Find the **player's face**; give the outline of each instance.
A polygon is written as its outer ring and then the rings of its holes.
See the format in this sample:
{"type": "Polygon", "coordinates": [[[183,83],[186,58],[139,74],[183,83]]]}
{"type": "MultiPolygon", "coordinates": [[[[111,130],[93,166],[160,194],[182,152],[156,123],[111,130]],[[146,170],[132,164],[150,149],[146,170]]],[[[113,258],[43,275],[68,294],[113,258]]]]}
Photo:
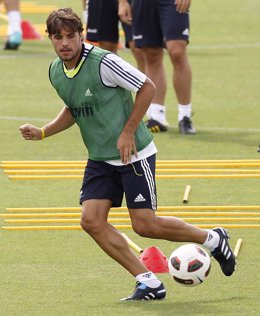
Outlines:
{"type": "Polygon", "coordinates": [[[82,34],[81,34],[77,32],[71,32],[64,29],[62,29],[60,33],[51,35],[50,38],[51,40],[56,53],[69,69],[73,68],[76,64],[81,52],[82,46],[82,38],[83,40],[82,34]]]}

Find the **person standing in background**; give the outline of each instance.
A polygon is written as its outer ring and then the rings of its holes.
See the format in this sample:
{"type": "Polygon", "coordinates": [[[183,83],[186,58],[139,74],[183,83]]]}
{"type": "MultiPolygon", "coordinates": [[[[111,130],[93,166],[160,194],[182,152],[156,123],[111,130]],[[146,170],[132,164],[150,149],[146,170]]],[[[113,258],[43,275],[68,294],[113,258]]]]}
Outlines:
{"type": "Polygon", "coordinates": [[[189,20],[189,8],[192,0],[139,0],[133,2],[133,27],[135,46],[141,48],[145,59],[146,74],[155,84],[156,88],[156,92],[151,104],[147,112],[147,127],[153,132],[162,132],[168,130],[168,124],[166,118],[166,114],[165,99],[167,86],[164,66],[163,63],[164,49],[166,46],[173,68],[173,85],[176,95],[178,103],[178,120],[179,132],[182,134],[195,134],[195,129],[192,125],[191,99],[192,73],[187,54],[187,46],[189,39],[189,31],[190,27],[189,20]]]}

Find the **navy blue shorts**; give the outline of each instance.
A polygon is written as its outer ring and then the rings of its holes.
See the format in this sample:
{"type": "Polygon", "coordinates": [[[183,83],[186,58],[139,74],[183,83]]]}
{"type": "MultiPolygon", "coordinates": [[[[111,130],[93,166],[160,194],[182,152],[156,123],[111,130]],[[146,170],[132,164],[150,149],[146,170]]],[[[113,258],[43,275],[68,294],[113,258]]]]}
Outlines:
{"type": "Polygon", "coordinates": [[[125,193],[126,204],[129,209],[136,209],[147,208],[156,210],[157,206],[157,201],[155,179],[155,165],[156,155],[153,155],[145,159],[127,165],[119,166],[115,166],[102,161],[98,161],[88,160],[84,175],[83,182],[80,194],[80,203],[86,200],[93,199],[107,199],[112,201],[112,207],[119,207],[122,205],[122,201],[125,193]]]}
{"type": "MultiPolygon", "coordinates": [[[[89,0],[88,7],[88,15],[87,32],[86,39],[93,42],[105,41],[114,43],[118,43],[119,39],[119,28],[118,5],[118,0],[89,0]]],[[[132,27],[122,22],[122,27],[125,34],[125,38],[126,46],[129,47],[128,43],[133,40],[132,27]]]]}
{"type": "Polygon", "coordinates": [[[133,36],[136,47],[165,47],[164,43],[170,40],[184,40],[188,42],[189,38],[189,13],[180,13],[176,11],[176,5],[174,4],[174,0],[134,0],[133,5],[133,36]]]}

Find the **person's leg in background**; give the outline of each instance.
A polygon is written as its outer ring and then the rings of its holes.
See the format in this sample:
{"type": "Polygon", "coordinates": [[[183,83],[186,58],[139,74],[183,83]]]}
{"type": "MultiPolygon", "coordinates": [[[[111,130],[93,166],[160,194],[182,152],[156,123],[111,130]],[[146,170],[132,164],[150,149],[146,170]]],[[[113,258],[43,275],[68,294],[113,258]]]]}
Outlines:
{"type": "Polygon", "coordinates": [[[15,50],[21,45],[22,41],[22,35],[21,20],[20,5],[19,0],[4,0],[4,3],[6,8],[8,19],[8,20],[7,41],[6,41],[4,49],[15,50]]]}

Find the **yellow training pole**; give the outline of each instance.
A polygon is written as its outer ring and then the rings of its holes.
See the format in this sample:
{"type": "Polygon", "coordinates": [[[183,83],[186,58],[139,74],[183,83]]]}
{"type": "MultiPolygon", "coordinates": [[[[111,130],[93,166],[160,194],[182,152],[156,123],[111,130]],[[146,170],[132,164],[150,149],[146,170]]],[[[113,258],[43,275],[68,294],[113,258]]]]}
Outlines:
{"type": "Polygon", "coordinates": [[[22,169],[14,170],[4,169],[4,173],[8,175],[51,175],[57,175],[61,174],[65,175],[70,174],[79,174],[83,176],[84,171],[83,167],[82,169],[55,169],[51,170],[47,169],[22,169]]]}
{"type": "Polygon", "coordinates": [[[238,239],[235,247],[234,252],[235,257],[239,257],[238,256],[242,243],[242,239],[240,239],[242,238],[238,239]]]}
{"type": "Polygon", "coordinates": [[[156,175],[156,178],[159,179],[170,179],[189,178],[200,178],[198,179],[207,178],[215,179],[217,178],[224,179],[231,178],[229,179],[240,178],[260,178],[260,174],[253,174],[247,173],[249,174],[187,174],[169,175],[156,175]]]}
{"type": "Polygon", "coordinates": [[[37,218],[42,217],[46,218],[63,217],[71,217],[75,218],[76,217],[80,217],[81,213],[62,213],[58,214],[52,213],[34,213],[22,214],[18,213],[20,214],[0,214],[0,219],[1,217],[10,218],[30,218],[34,217],[37,218]]]}
{"type": "MultiPolygon", "coordinates": [[[[157,175],[170,173],[178,173],[176,174],[185,173],[189,173],[204,174],[208,173],[217,174],[228,174],[232,173],[241,174],[260,174],[260,169],[197,169],[166,169],[160,168],[162,169],[156,169],[156,173],[157,175]]],[[[74,174],[79,175],[77,174],[83,175],[84,170],[84,166],[80,169],[25,169],[14,169],[6,168],[4,169],[4,173],[8,175],[61,175],[59,174],[66,175],[74,174]]]]}
{"type": "MultiPolygon", "coordinates": [[[[54,218],[56,219],[34,219],[28,218],[30,219],[5,219],[4,221],[7,223],[21,224],[28,223],[28,224],[31,223],[79,223],[80,219],[81,218],[73,219],[69,219],[65,218],[61,219],[54,218]]],[[[121,222],[130,222],[130,218],[111,218],[113,219],[108,219],[108,222],[114,223],[121,222]]]]}
{"type": "MultiPolygon", "coordinates": [[[[81,226],[75,226],[77,225],[73,226],[5,226],[1,228],[4,230],[11,230],[15,231],[22,230],[82,230],[81,226]]],[[[227,224],[223,225],[226,228],[254,228],[260,228],[260,224],[227,224]]],[[[216,224],[198,224],[197,226],[201,228],[212,228],[216,227],[216,224]]],[[[133,227],[130,225],[114,225],[115,228],[120,229],[130,229],[133,227]]]]}
{"type": "Polygon", "coordinates": [[[123,236],[126,240],[129,246],[140,254],[141,253],[143,252],[143,249],[141,248],[135,243],[124,233],[122,233],[123,236]]]}
{"type": "MultiPolygon", "coordinates": [[[[21,208],[6,208],[6,211],[9,212],[53,212],[75,212],[73,211],[77,212],[81,211],[82,208],[80,207],[35,207],[29,208],[23,207],[21,208]]],[[[125,211],[125,208],[124,209],[125,211]]]]}
{"type": "Polygon", "coordinates": [[[45,164],[33,164],[31,165],[22,163],[20,164],[1,164],[0,167],[3,169],[46,169],[44,168],[51,169],[59,169],[57,168],[64,169],[76,169],[83,168],[86,166],[86,162],[85,164],[45,164]]]}
{"type": "Polygon", "coordinates": [[[87,160],[83,161],[84,160],[72,160],[68,161],[64,160],[41,160],[43,161],[37,160],[38,161],[31,160],[27,161],[27,160],[22,161],[18,160],[19,161],[1,161],[1,164],[5,165],[22,164],[34,165],[35,164],[63,164],[86,164],[87,162],[87,160]]]}
{"type": "Polygon", "coordinates": [[[68,180],[66,179],[72,180],[76,180],[81,179],[82,181],[83,175],[9,175],[8,178],[12,180],[68,180]]]}
{"type": "MultiPolygon", "coordinates": [[[[175,211],[177,212],[168,212],[164,211],[155,213],[159,216],[172,216],[181,217],[185,219],[188,216],[194,216],[205,217],[210,216],[208,217],[227,216],[231,217],[234,216],[245,216],[254,218],[255,217],[259,216],[260,214],[259,212],[234,212],[236,211],[228,212],[216,212],[218,211],[210,212],[201,212],[193,211],[181,212],[175,211]]],[[[75,218],[80,217],[81,213],[17,213],[13,214],[7,213],[0,213],[0,217],[7,218],[41,218],[39,217],[48,218],[56,218],[54,217],[68,218],[70,217],[75,218]]],[[[108,217],[129,217],[129,213],[127,212],[110,212],[108,217]]]]}
{"type": "MultiPolygon", "coordinates": [[[[223,205],[212,205],[208,206],[202,205],[194,206],[189,205],[185,206],[159,206],[157,210],[158,211],[175,211],[175,210],[179,211],[183,210],[188,211],[188,210],[192,211],[196,211],[196,210],[200,211],[211,210],[221,211],[221,210],[225,211],[238,210],[260,210],[260,205],[227,205],[229,206],[223,205]]],[[[21,208],[6,208],[7,213],[8,212],[46,212],[55,211],[53,212],[81,211],[81,207],[30,207],[32,208],[23,207],[21,208]]],[[[111,208],[111,211],[127,211],[127,207],[119,207],[117,208],[111,208]]]]}
{"type": "Polygon", "coordinates": [[[189,185],[187,185],[185,189],[184,195],[183,198],[183,203],[188,203],[189,195],[191,190],[191,186],[189,185]]]}
{"type": "MultiPolygon", "coordinates": [[[[157,163],[166,164],[173,163],[171,164],[188,163],[195,163],[199,164],[204,163],[213,163],[211,164],[218,163],[259,163],[260,159],[218,159],[216,160],[157,160],[157,163]]],[[[36,160],[10,160],[6,161],[1,161],[2,164],[17,164],[21,163],[28,164],[36,164],[40,163],[47,164],[72,164],[70,163],[78,164],[82,164],[87,162],[87,160],[36,160]]]]}
{"type": "MultiPolygon", "coordinates": [[[[182,212],[175,211],[177,212],[168,212],[164,211],[155,213],[159,216],[174,216],[186,218],[188,216],[195,216],[204,217],[206,216],[213,217],[222,216],[220,217],[227,216],[231,217],[234,216],[245,216],[254,218],[256,215],[256,217],[260,215],[260,213],[258,212],[216,212],[218,211],[212,212],[198,212],[194,211],[182,212]]],[[[0,213],[0,218],[36,218],[41,218],[39,217],[48,218],[53,218],[58,217],[65,218],[70,217],[74,218],[76,217],[80,217],[81,213],[12,213],[14,214],[6,213],[0,213]]],[[[126,212],[110,212],[108,217],[128,217],[130,213],[126,212]]]]}
{"type": "MultiPolygon", "coordinates": [[[[6,226],[1,228],[4,230],[82,230],[81,226],[77,225],[73,226],[69,226],[69,225],[67,226],[6,226]]],[[[114,225],[115,228],[120,229],[129,229],[133,227],[130,225],[114,225]]]]}
{"type": "Polygon", "coordinates": [[[166,173],[211,173],[215,174],[224,173],[239,173],[237,174],[244,173],[246,174],[251,173],[256,173],[256,174],[260,173],[260,169],[217,169],[205,169],[201,168],[187,169],[186,168],[180,169],[181,168],[174,169],[170,168],[172,169],[157,168],[156,171],[157,174],[166,173]]]}
{"type": "MultiPolygon", "coordinates": [[[[230,163],[222,162],[224,163],[219,162],[195,163],[197,162],[192,163],[182,162],[174,162],[174,161],[167,163],[163,163],[159,161],[156,162],[156,168],[211,168],[215,167],[224,168],[231,168],[254,167],[260,167],[260,160],[257,162],[228,162],[230,163]]],[[[81,168],[86,166],[86,162],[70,163],[43,163],[45,162],[39,163],[30,163],[32,164],[22,162],[14,163],[6,163],[2,162],[0,165],[1,168],[6,169],[14,169],[33,168],[31,169],[47,168],[51,169],[58,168],[81,168]]]]}
{"type": "MultiPolygon", "coordinates": [[[[205,178],[212,178],[210,179],[219,178],[224,179],[231,178],[229,179],[240,178],[260,178],[260,174],[206,174],[208,175],[202,174],[187,174],[189,175],[183,174],[179,174],[177,175],[156,175],[157,180],[158,179],[172,179],[187,178],[191,179],[198,178],[200,179],[205,178]]],[[[12,180],[69,180],[67,179],[74,180],[82,180],[82,175],[9,175],[8,178],[12,180]]]]}
{"type": "Polygon", "coordinates": [[[191,162],[181,162],[177,163],[173,161],[169,163],[162,163],[158,161],[157,160],[156,166],[164,168],[168,167],[172,167],[174,166],[179,168],[182,167],[187,168],[187,167],[191,168],[202,167],[206,168],[206,167],[210,168],[215,167],[225,168],[229,168],[234,167],[232,168],[249,167],[259,167],[260,165],[260,160],[256,161],[258,162],[211,162],[210,161],[205,163],[191,162]]]}
{"type": "MultiPolygon", "coordinates": [[[[256,218],[251,218],[245,217],[247,218],[239,217],[231,217],[225,218],[227,217],[219,218],[199,218],[201,217],[195,218],[190,218],[186,217],[184,221],[191,222],[222,222],[220,223],[231,222],[235,223],[238,222],[260,222],[260,217],[256,218]]],[[[17,224],[26,223],[79,223],[80,219],[81,218],[73,219],[56,219],[58,218],[52,219],[34,219],[28,218],[30,219],[5,219],[4,221],[7,223],[13,223],[17,224]]],[[[108,218],[108,222],[112,223],[123,222],[129,222],[132,220],[129,218],[108,218]]]]}

